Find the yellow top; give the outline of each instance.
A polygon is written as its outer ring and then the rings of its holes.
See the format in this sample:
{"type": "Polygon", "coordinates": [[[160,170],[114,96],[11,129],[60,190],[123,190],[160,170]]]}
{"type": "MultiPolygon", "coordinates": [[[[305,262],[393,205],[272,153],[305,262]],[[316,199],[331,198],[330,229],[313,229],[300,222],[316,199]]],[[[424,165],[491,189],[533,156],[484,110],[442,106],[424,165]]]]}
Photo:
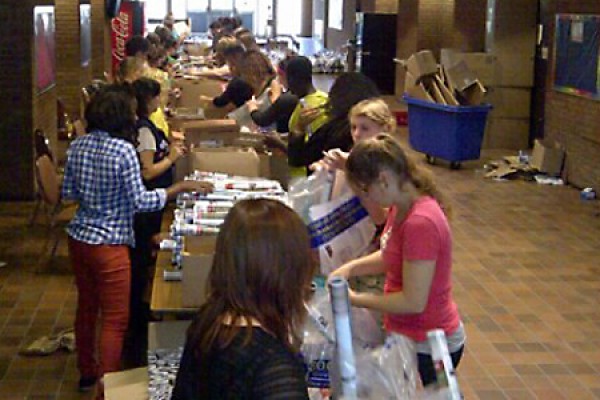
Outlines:
{"type": "Polygon", "coordinates": [[[159,129],[163,130],[163,131],[167,137],[170,135],[170,129],[164,112],[162,108],[159,107],[155,112],[151,114],[149,118],[159,129]]]}
{"type": "MultiPolygon", "coordinates": [[[[291,116],[289,122],[289,129],[291,133],[298,123],[300,113],[303,108],[315,108],[323,105],[328,102],[328,97],[327,93],[318,90],[313,93],[306,95],[301,101],[305,104],[298,103],[291,116]]],[[[312,134],[329,120],[329,114],[323,109],[319,116],[310,124],[310,132],[306,132],[305,139],[306,141],[310,136],[312,134]]],[[[293,167],[289,166],[290,178],[299,177],[306,177],[306,167],[293,167]]]]}
{"type": "MultiPolygon", "coordinates": [[[[289,122],[289,129],[291,133],[298,123],[300,113],[303,108],[316,108],[323,105],[328,102],[328,97],[327,93],[318,90],[302,98],[300,103],[298,103],[291,116],[289,122]]],[[[322,109],[322,111],[318,117],[310,124],[310,130],[309,135],[313,133],[329,120],[329,116],[325,109],[322,109]]]]}

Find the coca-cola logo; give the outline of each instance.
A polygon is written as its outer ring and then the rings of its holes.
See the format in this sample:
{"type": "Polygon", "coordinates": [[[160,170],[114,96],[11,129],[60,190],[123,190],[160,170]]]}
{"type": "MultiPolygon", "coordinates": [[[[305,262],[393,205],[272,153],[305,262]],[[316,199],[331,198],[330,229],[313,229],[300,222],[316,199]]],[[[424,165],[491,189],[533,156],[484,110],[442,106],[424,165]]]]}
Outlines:
{"type": "Polygon", "coordinates": [[[128,13],[121,11],[116,17],[112,19],[111,23],[111,27],[113,35],[114,41],[113,51],[112,51],[114,59],[121,61],[125,58],[125,44],[129,38],[130,32],[129,28],[130,24],[130,17],[128,13]]]}

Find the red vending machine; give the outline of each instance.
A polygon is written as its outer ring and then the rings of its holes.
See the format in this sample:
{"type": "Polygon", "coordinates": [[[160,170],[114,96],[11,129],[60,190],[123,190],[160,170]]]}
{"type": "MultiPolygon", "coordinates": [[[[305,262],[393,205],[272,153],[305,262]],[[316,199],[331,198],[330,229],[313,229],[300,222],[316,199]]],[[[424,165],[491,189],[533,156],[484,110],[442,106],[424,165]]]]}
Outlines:
{"type": "Polygon", "coordinates": [[[113,76],[121,61],[126,57],[125,50],[125,45],[129,39],[135,35],[143,35],[145,30],[144,2],[136,1],[107,1],[107,14],[111,18],[111,38],[112,60],[112,66],[113,76]]]}

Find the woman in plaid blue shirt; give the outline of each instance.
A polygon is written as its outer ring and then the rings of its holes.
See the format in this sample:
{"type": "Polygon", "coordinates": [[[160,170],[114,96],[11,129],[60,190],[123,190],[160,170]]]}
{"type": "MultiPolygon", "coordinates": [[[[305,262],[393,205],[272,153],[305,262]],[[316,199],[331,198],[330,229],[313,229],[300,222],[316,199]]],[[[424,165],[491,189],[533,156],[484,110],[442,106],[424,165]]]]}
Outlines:
{"type": "Polygon", "coordinates": [[[103,374],[119,369],[124,334],[127,328],[129,309],[130,277],[130,263],[128,247],[135,245],[132,224],[135,212],[153,211],[163,208],[168,200],[185,191],[206,192],[212,190],[211,184],[203,182],[181,181],[165,189],[146,190],[142,181],[139,162],[134,144],[137,140],[135,111],[136,105],[135,98],[128,87],[112,85],[108,87],[94,97],[87,107],[85,113],[89,134],[75,140],[69,147],[62,191],[63,198],[77,201],[79,205],[78,211],[66,230],[69,236],[69,252],[75,275],[78,292],[78,304],[75,323],[76,342],[80,374],[79,389],[84,390],[91,389],[103,374]],[[98,361],[95,356],[96,344],[96,323],[99,313],[101,318],[101,327],[98,361]]]}

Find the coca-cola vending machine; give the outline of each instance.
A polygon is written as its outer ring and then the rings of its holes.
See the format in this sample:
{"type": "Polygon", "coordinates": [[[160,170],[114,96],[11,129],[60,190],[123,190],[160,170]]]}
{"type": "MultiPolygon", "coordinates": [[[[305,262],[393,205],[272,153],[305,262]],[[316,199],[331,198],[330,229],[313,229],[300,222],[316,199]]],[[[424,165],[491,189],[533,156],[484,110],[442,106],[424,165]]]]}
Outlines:
{"type": "Polygon", "coordinates": [[[106,9],[108,14],[111,18],[111,34],[112,64],[113,76],[122,60],[126,57],[125,50],[125,45],[130,38],[136,35],[143,35],[145,30],[144,2],[136,1],[123,1],[118,8],[118,11],[106,9]]]}

